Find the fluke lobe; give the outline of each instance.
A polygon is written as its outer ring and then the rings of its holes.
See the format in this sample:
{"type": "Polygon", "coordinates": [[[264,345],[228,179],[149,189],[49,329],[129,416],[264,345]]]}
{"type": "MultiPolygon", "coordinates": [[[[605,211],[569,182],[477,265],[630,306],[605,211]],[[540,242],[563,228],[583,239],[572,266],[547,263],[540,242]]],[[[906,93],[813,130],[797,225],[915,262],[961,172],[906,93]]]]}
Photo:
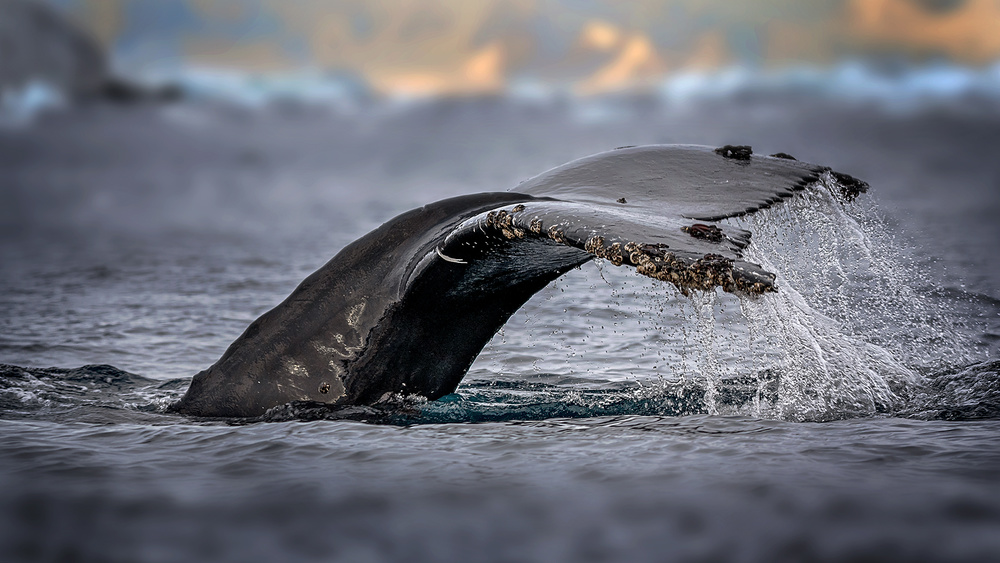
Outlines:
{"type": "Polygon", "coordinates": [[[473,194],[439,201],[398,216],[348,246],[299,285],[288,298],[253,322],[214,365],[196,375],[173,411],[203,417],[257,417],[274,407],[294,401],[315,401],[340,406],[373,404],[397,394],[423,396],[433,400],[453,392],[482,348],[517,309],[544,286],[572,268],[598,257],[635,268],[639,273],[672,283],[685,292],[719,287],[731,293],[758,294],[774,290],[774,275],[741,259],[741,252],[750,242],[749,232],[718,221],[764,209],[803,190],[824,187],[849,200],[869,188],[864,182],[824,167],[800,162],[784,154],[757,156],[746,146],[653,145],[618,149],[569,162],[518,185],[515,192],[473,194]]]}

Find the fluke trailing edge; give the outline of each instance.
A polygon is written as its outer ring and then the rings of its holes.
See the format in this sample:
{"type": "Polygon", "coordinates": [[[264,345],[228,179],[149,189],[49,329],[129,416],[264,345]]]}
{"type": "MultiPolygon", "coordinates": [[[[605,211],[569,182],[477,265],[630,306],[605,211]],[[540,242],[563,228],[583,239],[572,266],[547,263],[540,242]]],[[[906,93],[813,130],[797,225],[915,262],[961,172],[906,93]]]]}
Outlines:
{"type": "Polygon", "coordinates": [[[756,294],[774,290],[774,275],[741,259],[741,252],[750,242],[750,232],[717,222],[765,208],[810,187],[826,186],[848,200],[868,188],[866,183],[824,167],[800,162],[782,153],[771,157],[754,155],[748,146],[728,146],[717,149],[699,146],[657,145],[617,149],[570,162],[520,184],[514,192],[467,195],[436,202],[398,216],[348,246],[300,284],[287,299],[252,323],[215,364],[198,374],[173,410],[195,416],[252,417],[290,401],[315,401],[339,405],[373,404],[391,394],[417,394],[434,400],[455,390],[479,352],[513,313],[535,293],[568,270],[597,257],[671,283],[684,291],[720,288],[729,292],[756,294]]]}

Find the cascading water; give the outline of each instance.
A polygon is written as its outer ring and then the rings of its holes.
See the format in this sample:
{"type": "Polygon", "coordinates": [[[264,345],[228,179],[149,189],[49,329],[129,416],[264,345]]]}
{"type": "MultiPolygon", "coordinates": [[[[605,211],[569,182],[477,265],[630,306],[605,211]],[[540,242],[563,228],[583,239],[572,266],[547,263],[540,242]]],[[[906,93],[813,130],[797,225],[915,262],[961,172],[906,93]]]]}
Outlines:
{"type": "MultiPolygon", "coordinates": [[[[624,368],[635,387],[566,395],[556,388],[548,389],[547,401],[576,404],[585,411],[607,413],[607,405],[635,408],[635,401],[661,406],[641,409],[644,414],[706,413],[801,421],[816,421],[914,412],[914,403],[934,403],[934,396],[927,391],[928,376],[977,361],[971,329],[948,311],[949,302],[924,288],[932,284],[915,264],[903,260],[870,198],[848,203],[839,200],[833,178],[825,178],[826,187],[734,222],[755,234],[745,258],[777,274],[778,291],[755,298],[740,298],[717,290],[682,296],[673,286],[653,281],[625,269],[597,264],[596,273],[603,282],[583,291],[572,275],[557,283],[561,287],[542,298],[543,305],[558,308],[569,298],[579,308],[579,296],[609,291],[611,297],[590,306],[598,307],[586,314],[590,324],[585,341],[573,342],[571,336],[528,326],[526,337],[517,337],[517,329],[507,333],[511,341],[486,353],[501,357],[515,348],[529,357],[535,346],[535,330],[545,330],[545,338],[537,346],[567,348],[568,366],[578,366],[581,355],[609,354],[608,362],[587,370],[599,380],[620,380],[619,373],[624,368]]],[[[482,376],[486,380],[506,371],[516,378],[517,366],[500,360],[503,365],[482,376]]],[[[597,277],[585,270],[584,281],[597,277]]]]}
{"type": "MultiPolygon", "coordinates": [[[[947,313],[947,305],[913,289],[912,283],[929,283],[913,265],[901,262],[870,201],[844,204],[827,190],[818,190],[736,222],[754,232],[753,244],[745,251],[746,258],[777,274],[778,291],[758,298],[737,299],[720,293],[719,303],[727,308],[739,307],[740,315],[727,314],[723,320],[713,316],[714,294],[693,296],[699,337],[697,343],[708,412],[794,420],[828,420],[902,411],[924,386],[926,376],[936,370],[966,365],[976,360],[971,337],[962,323],[947,313]],[[749,401],[717,405],[715,388],[748,377],[757,383],[749,401]],[[714,360],[721,347],[732,346],[733,335],[745,330],[748,336],[743,357],[723,364],[714,360]]],[[[828,177],[826,187],[835,188],[828,177]]]]}

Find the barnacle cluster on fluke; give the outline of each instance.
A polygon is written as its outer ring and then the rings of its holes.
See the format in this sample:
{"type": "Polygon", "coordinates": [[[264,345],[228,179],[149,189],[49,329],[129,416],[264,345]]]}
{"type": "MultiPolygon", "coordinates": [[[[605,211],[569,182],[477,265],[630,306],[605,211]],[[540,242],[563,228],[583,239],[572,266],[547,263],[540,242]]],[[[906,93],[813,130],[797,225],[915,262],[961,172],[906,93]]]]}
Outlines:
{"type": "Polygon", "coordinates": [[[834,184],[839,191],[840,195],[847,201],[852,201],[861,194],[867,192],[870,186],[867,182],[858,179],[850,175],[827,169],[834,180],[834,184]]]}
{"type": "Polygon", "coordinates": [[[798,160],[793,156],[787,153],[781,152],[780,152],[769,155],[769,157],[790,160],[798,160]]]}
{"type": "Polygon", "coordinates": [[[714,152],[726,158],[737,160],[750,160],[752,155],[752,147],[747,145],[725,145],[715,149],[714,152]]]}
{"type": "Polygon", "coordinates": [[[734,260],[717,254],[709,253],[693,259],[670,252],[665,244],[612,243],[605,247],[603,237],[595,236],[587,242],[586,249],[597,257],[607,260],[617,266],[627,264],[635,267],[638,273],[646,276],[673,284],[686,296],[693,290],[707,291],[718,287],[727,292],[750,295],[757,295],[774,290],[773,277],[741,275],[734,267],[734,260]]]}
{"type": "Polygon", "coordinates": [[[693,237],[708,240],[712,242],[720,242],[724,240],[725,236],[721,229],[715,225],[708,225],[700,223],[696,223],[689,226],[680,227],[682,231],[687,233],[693,237]]]}
{"type": "Polygon", "coordinates": [[[502,209],[489,212],[484,223],[484,227],[499,230],[505,238],[510,239],[521,238],[526,234],[525,230],[515,225],[513,221],[514,217],[512,213],[516,213],[524,209],[524,205],[517,205],[510,212],[502,209]]]}

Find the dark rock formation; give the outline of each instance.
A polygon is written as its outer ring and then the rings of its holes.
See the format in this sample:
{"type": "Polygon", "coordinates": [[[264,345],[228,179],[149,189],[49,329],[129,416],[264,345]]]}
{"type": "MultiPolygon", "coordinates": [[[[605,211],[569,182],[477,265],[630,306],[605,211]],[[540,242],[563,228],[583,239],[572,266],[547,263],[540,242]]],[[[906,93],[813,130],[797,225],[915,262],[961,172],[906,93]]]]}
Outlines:
{"type": "Polygon", "coordinates": [[[108,80],[108,64],[103,51],[95,39],[50,7],[36,0],[0,0],[0,93],[21,88],[33,81],[41,81],[53,86],[72,98],[86,97],[98,94],[108,80]]]}

